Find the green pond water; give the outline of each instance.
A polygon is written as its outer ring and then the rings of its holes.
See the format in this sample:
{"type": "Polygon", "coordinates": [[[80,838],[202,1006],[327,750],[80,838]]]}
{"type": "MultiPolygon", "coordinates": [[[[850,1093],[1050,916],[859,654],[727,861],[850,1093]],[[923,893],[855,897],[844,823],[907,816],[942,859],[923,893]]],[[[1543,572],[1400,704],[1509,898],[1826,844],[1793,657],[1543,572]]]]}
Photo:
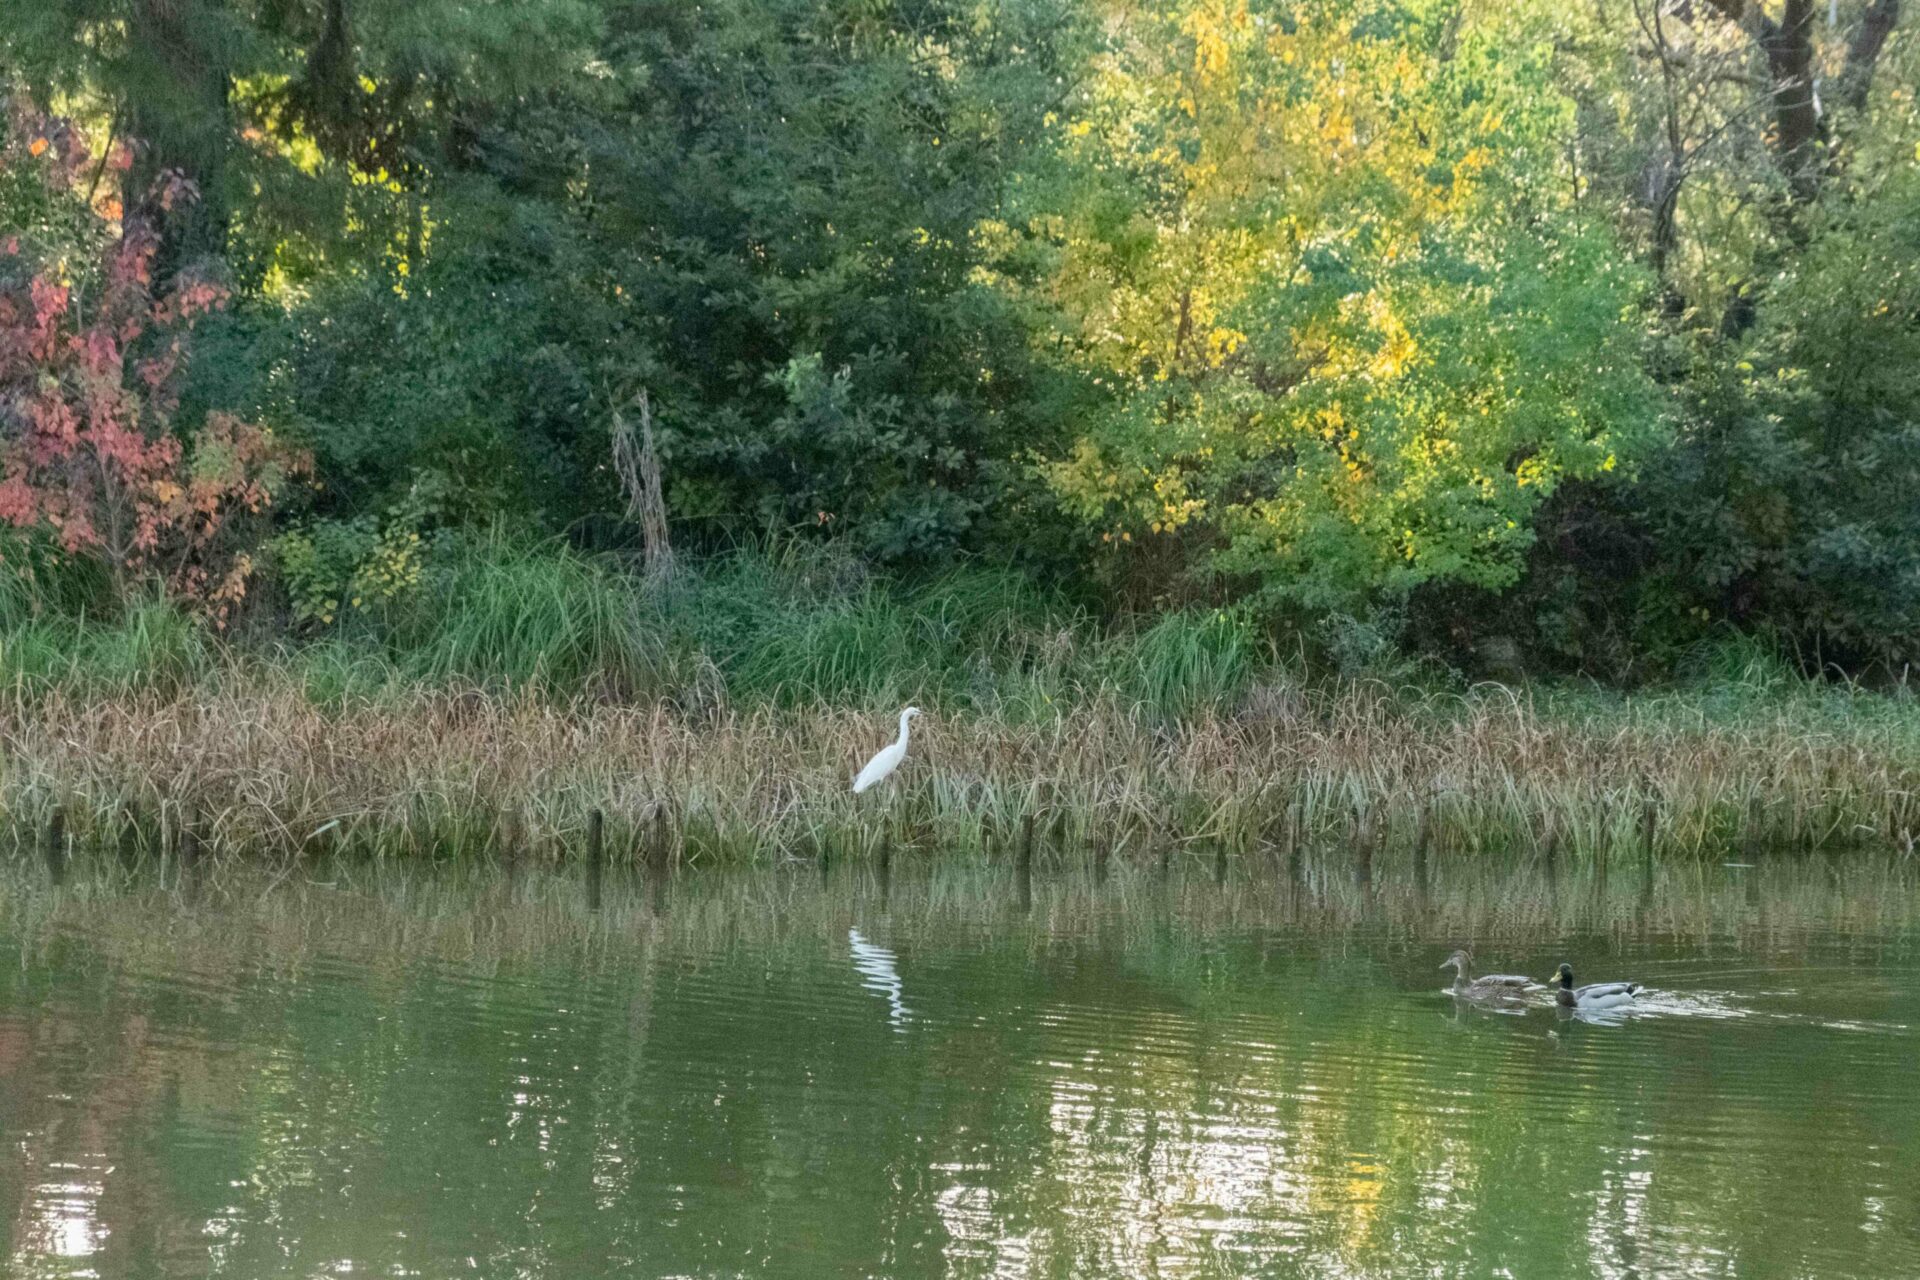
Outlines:
{"type": "Polygon", "coordinates": [[[14,1277],[1166,1276],[1920,1277],[1920,865],[1864,858],[1664,868],[1653,883],[1492,868],[1357,885],[1343,869],[1235,867],[1040,874],[1026,893],[1010,872],[916,869],[683,876],[669,886],[610,881],[603,910],[587,912],[577,876],[527,876],[514,886],[402,871],[236,875],[178,889],[84,870],[56,890],[22,863],[0,880],[0,1270],[14,1277]],[[1464,1008],[1444,991],[1439,961],[1465,943],[1483,967],[1545,975],[1565,958],[1584,980],[1639,979],[1652,988],[1636,1013],[1608,1021],[1464,1008]]]}

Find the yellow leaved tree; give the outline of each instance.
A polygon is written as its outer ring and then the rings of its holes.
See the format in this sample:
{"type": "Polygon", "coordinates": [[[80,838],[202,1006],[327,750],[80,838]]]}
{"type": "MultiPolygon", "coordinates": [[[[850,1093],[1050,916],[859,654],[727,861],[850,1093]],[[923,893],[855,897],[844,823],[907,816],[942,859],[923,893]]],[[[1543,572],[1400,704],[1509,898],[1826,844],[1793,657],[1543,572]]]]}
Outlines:
{"type": "Polygon", "coordinates": [[[1063,164],[1024,228],[1049,256],[1041,295],[1061,319],[1060,353],[1100,389],[1101,401],[1063,453],[1037,460],[1054,495],[1123,571],[1172,565],[1179,576],[1239,581],[1268,606],[1305,612],[1363,609],[1435,580],[1499,588],[1515,578],[1537,508],[1559,483],[1627,466],[1662,430],[1661,399],[1642,371],[1646,280],[1575,204],[1562,164],[1572,108],[1552,90],[1544,50],[1504,44],[1497,12],[1457,4],[1351,0],[1264,6],[1241,0],[1120,0],[1105,11],[1105,45],[1084,91],[1058,122],[1063,164]]]}

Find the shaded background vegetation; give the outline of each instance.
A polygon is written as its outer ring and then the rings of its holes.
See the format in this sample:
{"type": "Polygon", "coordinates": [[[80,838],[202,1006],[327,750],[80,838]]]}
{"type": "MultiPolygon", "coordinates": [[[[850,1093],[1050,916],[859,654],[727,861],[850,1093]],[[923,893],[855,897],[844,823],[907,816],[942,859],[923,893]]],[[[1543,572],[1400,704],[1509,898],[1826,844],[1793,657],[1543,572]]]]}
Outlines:
{"type": "Polygon", "coordinates": [[[1899,0],[1484,5],[1463,0],[831,0],[541,0],[513,5],[456,0],[48,0],[0,28],[8,107],[0,160],[0,539],[4,674],[40,678],[79,659],[144,680],[191,660],[209,625],[257,644],[290,638],[336,691],[368,662],[411,675],[701,699],[715,688],[785,698],[890,700],[932,687],[990,702],[1033,673],[1142,671],[1155,706],[1217,696],[1274,655],[1375,672],[1416,657],[1464,674],[1579,673],[1627,683],[1684,672],[1704,654],[1780,653],[1804,670],[1902,682],[1920,636],[1920,58],[1899,0]],[[642,580],[632,502],[613,464],[615,420],[648,393],[678,578],[642,580]],[[142,324],[106,331],[89,303],[137,278],[142,324]],[[152,530],[146,541],[89,539],[72,512],[152,530]],[[132,242],[152,265],[124,275],[132,242]]]}

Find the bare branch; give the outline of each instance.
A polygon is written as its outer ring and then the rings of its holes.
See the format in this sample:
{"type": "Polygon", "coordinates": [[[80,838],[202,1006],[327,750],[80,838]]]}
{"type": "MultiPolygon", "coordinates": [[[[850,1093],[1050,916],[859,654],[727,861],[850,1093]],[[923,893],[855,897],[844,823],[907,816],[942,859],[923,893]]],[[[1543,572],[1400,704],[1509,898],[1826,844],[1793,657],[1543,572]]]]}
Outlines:
{"type": "Polygon", "coordinates": [[[637,410],[639,429],[637,441],[634,430],[618,408],[613,410],[612,452],[614,465],[628,503],[628,517],[641,525],[645,569],[649,581],[663,585],[673,574],[673,556],[669,540],[659,461],[652,429],[650,403],[647,391],[641,390],[630,403],[637,410]]]}

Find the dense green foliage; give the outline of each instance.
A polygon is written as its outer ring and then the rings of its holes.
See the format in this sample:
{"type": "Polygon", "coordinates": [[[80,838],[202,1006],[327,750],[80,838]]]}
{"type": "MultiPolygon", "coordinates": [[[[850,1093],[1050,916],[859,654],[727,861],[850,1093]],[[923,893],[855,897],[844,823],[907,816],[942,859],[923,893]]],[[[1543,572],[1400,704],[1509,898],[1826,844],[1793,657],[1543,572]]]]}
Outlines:
{"type": "Polygon", "coordinates": [[[1734,631],[1821,668],[1898,679],[1920,647],[1920,105],[1920,54],[1898,0],[1813,5],[1485,5],[1473,0],[725,0],[696,7],[659,1],[48,0],[0,28],[8,112],[0,145],[0,365],[0,466],[16,494],[1,538],[10,675],[130,627],[121,652],[185,663],[153,592],[252,638],[305,645],[319,687],[350,687],[370,653],[410,675],[700,698],[717,686],[780,698],[1046,698],[1046,672],[1071,661],[1168,712],[1237,695],[1255,654],[1278,651],[1374,669],[1412,653],[1473,674],[1564,671],[1628,680],[1674,672],[1734,631]],[[206,424],[246,423],[313,462],[222,529],[223,594],[86,552],[47,515],[22,405],[58,402],[72,358],[30,336],[51,287],[87,300],[89,263],[132,236],[152,236],[155,308],[216,280],[227,305],[199,321],[174,412],[148,416],[143,456],[219,458],[206,424]],[[642,585],[623,570],[642,523],[614,459],[615,420],[646,391],[680,580],[642,585]]]}

